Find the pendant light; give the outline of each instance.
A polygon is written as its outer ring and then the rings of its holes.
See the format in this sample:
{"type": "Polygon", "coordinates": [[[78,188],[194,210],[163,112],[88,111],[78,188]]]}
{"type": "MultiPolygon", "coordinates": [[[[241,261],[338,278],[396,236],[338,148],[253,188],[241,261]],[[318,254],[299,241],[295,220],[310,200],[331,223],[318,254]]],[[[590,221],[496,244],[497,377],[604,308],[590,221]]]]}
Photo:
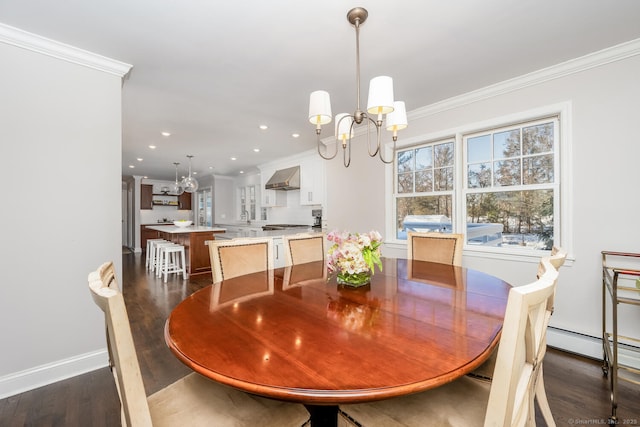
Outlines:
{"type": "Polygon", "coordinates": [[[178,180],[178,165],[181,163],[175,162],[174,161],[175,169],[175,181],[170,187],[170,192],[173,194],[178,195],[178,196],[183,194],[184,193],[184,189],[182,185],[178,180]]]}
{"type": "Polygon", "coordinates": [[[189,158],[189,175],[183,179],[182,184],[183,187],[185,192],[191,193],[195,192],[198,188],[198,183],[196,179],[191,176],[191,160],[193,156],[192,155],[188,155],[185,157],[189,158]]]}

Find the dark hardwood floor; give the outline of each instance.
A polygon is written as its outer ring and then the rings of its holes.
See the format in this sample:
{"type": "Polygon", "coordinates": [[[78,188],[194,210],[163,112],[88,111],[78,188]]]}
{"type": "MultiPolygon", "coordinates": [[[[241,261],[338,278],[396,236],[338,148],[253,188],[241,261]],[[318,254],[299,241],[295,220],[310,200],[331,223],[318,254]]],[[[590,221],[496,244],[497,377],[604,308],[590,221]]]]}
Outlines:
{"type": "MultiPolygon", "coordinates": [[[[185,375],[190,371],[171,354],[163,341],[163,329],[165,320],[172,308],[186,296],[211,283],[211,277],[207,275],[186,281],[172,277],[166,284],[145,271],[144,257],[139,254],[123,254],[123,278],[120,282],[123,289],[147,394],[151,394],[185,375]]],[[[119,403],[113,379],[109,370],[104,368],[92,372],[4,399],[0,401],[0,426],[6,427],[23,426],[120,426],[119,403]]],[[[581,425],[604,425],[610,413],[608,380],[602,375],[601,362],[570,354],[550,348],[544,363],[545,383],[552,412],[558,426],[581,425]]],[[[640,387],[621,381],[618,414],[620,425],[640,425],[640,387]]],[[[538,425],[545,426],[543,419],[538,415],[537,419],[538,425]]]]}

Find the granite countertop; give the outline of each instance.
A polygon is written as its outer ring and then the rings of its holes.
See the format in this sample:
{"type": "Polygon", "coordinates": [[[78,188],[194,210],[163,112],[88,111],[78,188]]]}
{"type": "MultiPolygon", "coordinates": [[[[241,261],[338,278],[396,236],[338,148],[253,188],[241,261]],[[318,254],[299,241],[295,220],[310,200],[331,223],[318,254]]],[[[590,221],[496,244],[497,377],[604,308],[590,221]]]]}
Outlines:
{"type": "Polygon", "coordinates": [[[194,225],[187,227],[180,227],[173,225],[147,225],[146,228],[157,231],[177,234],[178,233],[183,233],[206,232],[223,232],[227,230],[225,228],[217,227],[198,226],[194,225]]]}

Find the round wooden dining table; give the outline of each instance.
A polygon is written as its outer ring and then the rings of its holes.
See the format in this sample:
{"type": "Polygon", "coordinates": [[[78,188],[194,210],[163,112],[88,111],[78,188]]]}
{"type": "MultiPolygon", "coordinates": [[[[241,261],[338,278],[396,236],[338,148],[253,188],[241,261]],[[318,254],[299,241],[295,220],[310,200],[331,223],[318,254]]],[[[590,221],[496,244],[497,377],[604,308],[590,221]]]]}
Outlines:
{"type": "Polygon", "coordinates": [[[256,395],[304,404],[309,410],[313,427],[337,424],[338,405],[379,400],[421,391],[442,385],[470,372],[487,359],[499,341],[510,285],[501,279],[472,269],[442,264],[402,259],[383,259],[383,270],[375,272],[369,285],[353,288],[338,285],[334,277],[327,277],[324,262],[315,262],[251,274],[215,283],[196,292],[184,300],[171,312],[165,327],[165,340],[174,355],[191,369],[213,380],[256,395]]]}

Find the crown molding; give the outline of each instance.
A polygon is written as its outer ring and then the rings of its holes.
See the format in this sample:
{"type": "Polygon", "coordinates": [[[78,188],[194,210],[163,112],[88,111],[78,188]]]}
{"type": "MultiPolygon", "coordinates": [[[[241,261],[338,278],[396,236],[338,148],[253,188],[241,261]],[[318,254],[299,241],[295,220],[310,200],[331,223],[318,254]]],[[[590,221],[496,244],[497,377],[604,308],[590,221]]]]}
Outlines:
{"type": "Polygon", "coordinates": [[[87,67],[115,75],[121,78],[126,78],[132,67],[132,65],[112,59],[59,42],[43,37],[0,23],[0,42],[12,45],[79,65],[87,67]]]}
{"type": "Polygon", "coordinates": [[[640,38],[570,60],[508,80],[425,106],[416,109],[408,113],[409,119],[418,119],[490,98],[553,80],[635,56],[640,55],[640,38]]]}

